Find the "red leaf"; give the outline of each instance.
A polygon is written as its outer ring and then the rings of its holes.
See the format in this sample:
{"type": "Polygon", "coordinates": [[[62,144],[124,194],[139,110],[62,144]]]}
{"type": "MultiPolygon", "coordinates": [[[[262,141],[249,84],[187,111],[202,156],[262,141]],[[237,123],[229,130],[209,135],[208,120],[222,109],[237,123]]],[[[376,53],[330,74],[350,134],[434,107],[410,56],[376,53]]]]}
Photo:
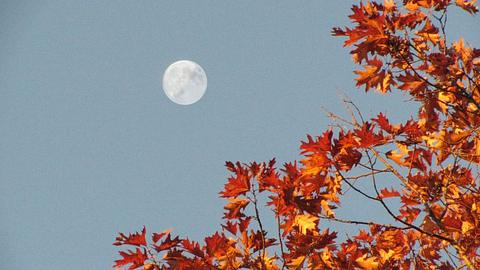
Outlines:
{"type": "Polygon", "coordinates": [[[372,242],[373,238],[372,237],[369,233],[362,229],[360,229],[358,235],[353,238],[358,241],[368,242],[372,242]]]}
{"type": "Polygon", "coordinates": [[[155,243],[153,246],[157,252],[162,252],[160,251],[171,249],[171,248],[176,246],[182,241],[178,236],[172,239],[170,233],[168,233],[166,239],[162,241],[163,242],[159,245],[155,245],[155,243]]]}
{"type": "Polygon", "coordinates": [[[119,233],[119,235],[116,239],[116,241],[112,244],[117,246],[124,245],[144,246],[147,245],[146,238],[145,239],[146,234],[146,230],[145,226],[144,226],[141,232],[141,234],[138,232],[131,234],[127,236],[122,233],[119,233]]]}
{"type": "Polygon", "coordinates": [[[153,242],[156,243],[164,236],[170,233],[170,229],[166,230],[160,233],[153,233],[152,238],[153,242]]]}
{"type": "Polygon", "coordinates": [[[400,209],[399,211],[400,213],[399,218],[404,218],[405,221],[409,223],[413,223],[421,212],[421,210],[417,208],[413,208],[407,207],[404,209],[400,209]]]}
{"type": "Polygon", "coordinates": [[[243,212],[242,212],[245,207],[249,204],[249,200],[245,199],[236,198],[234,199],[229,199],[229,203],[223,207],[225,208],[224,209],[228,211],[224,214],[224,218],[229,219],[237,219],[245,216],[243,212]]]}
{"type": "Polygon", "coordinates": [[[208,254],[211,255],[215,256],[216,253],[223,254],[225,253],[227,249],[227,245],[228,241],[223,234],[221,236],[217,231],[214,235],[205,238],[206,248],[208,254]]]}
{"type": "Polygon", "coordinates": [[[410,197],[405,196],[401,196],[401,202],[402,202],[404,206],[413,206],[418,205],[421,203],[415,199],[414,199],[410,197]]]}
{"type": "Polygon", "coordinates": [[[145,262],[148,258],[145,251],[138,248],[137,247],[135,251],[131,250],[127,250],[127,252],[121,251],[118,253],[124,258],[115,261],[115,263],[114,267],[120,267],[126,265],[131,264],[128,270],[131,270],[136,269],[143,266],[145,262]]]}
{"type": "Polygon", "coordinates": [[[400,193],[398,191],[391,189],[393,190],[387,190],[389,189],[385,188],[380,191],[380,195],[379,198],[382,199],[396,197],[400,197],[400,193]]]}
{"type": "Polygon", "coordinates": [[[302,141],[301,144],[300,149],[302,149],[301,154],[315,153],[322,152],[327,152],[331,151],[332,148],[331,141],[333,135],[333,131],[329,130],[324,132],[321,136],[319,136],[315,139],[314,140],[312,136],[308,135],[307,136],[307,140],[306,142],[302,141]]]}
{"type": "Polygon", "coordinates": [[[250,177],[248,169],[243,166],[237,161],[235,165],[231,162],[226,162],[226,166],[228,170],[234,173],[234,176],[229,177],[227,184],[226,183],[224,187],[224,191],[220,192],[220,195],[225,198],[226,197],[232,197],[234,198],[240,195],[242,195],[249,191],[251,187],[250,184],[250,177]]]}
{"type": "Polygon", "coordinates": [[[385,76],[385,72],[380,70],[383,65],[383,62],[375,58],[376,59],[368,60],[367,61],[368,64],[364,66],[364,70],[358,70],[354,71],[358,76],[356,79],[357,83],[355,84],[358,86],[365,85],[365,91],[367,91],[371,88],[375,87],[382,84],[385,76]]]}
{"type": "Polygon", "coordinates": [[[249,226],[251,221],[251,217],[247,217],[243,219],[240,219],[240,221],[238,225],[239,227],[239,231],[242,232],[246,231],[246,230],[249,226]]]}
{"type": "Polygon", "coordinates": [[[222,224],[221,226],[226,230],[231,233],[231,234],[236,235],[237,231],[237,223],[234,223],[229,220],[228,220],[225,225],[222,224]]]}
{"type": "Polygon", "coordinates": [[[334,27],[333,29],[332,27],[331,34],[334,36],[345,36],[346,34],[346,32],[340,28],[338,27],[334,27]]]}
{"type": "Polygon", "coordinates": [[[377,123],[382,129],[387,131],[391,129],[391,126],[388,119],[383,113],[379,113],[379,114],[376,119],[373,119],[373,121],[377,123]]]}
{"type": "Polygon", "coordinates": [[[398,81],[402,82],[403,84],[397,87],[402,90],[411,92],[412,95],[415,95],[419,93],[424,92],[427,87],[427,83],[419,77],[408,72],[405,72],[405,75],[400,75],[397,77],[398,81]]]}
{"type": "Polygon", "coordinates": [[[199,243],[194,241],[191,241],[187,239],[186,239],[182,241],[182,245],[185,250],[194,255],[200,257],[204,257],[204,253],[200,247],[199,243]]]}
{"type": "Polygon", "coordinates": [[[382,133],[381,132],[375,133],[374,129],[374,125],[368,122],[365,122],[361,129],[355,129],[355,134],[360,140],[360,147],[364,147],[367,148],[371,146],[375,146],[384,144],[385,143],[385,139],[382,133]]]}

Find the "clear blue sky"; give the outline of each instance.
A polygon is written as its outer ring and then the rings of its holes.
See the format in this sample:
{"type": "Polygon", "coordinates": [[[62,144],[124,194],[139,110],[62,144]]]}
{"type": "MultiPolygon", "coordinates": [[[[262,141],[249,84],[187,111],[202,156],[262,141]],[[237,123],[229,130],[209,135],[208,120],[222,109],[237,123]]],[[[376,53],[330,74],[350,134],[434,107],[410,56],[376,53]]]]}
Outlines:
{"type": "MultiPolygon", "coordinates": [[[[118,231],[131,232],[145,224],[149,229],[159,231],[168,228],[197,240],[219,228],[223,201],[217,196],[228,176],[223,165],[225,160],[260,161],[276,157],[280,163],[298,158],[300,141],[308,134],[319,134],[329,123],[321,108],[344,114],[338,93],[346,92],[366,113],[384,111],[401,120],[410,115],[401,95],[383,97],[355,90],[350,55],[341,46],[343,39],[330,37],[330,27],[346,24],[351,1],[307,1],[302,4],[292,1],[4,1],[0,2],[0,260],[2,269],[109,269],[117,255],[112,243],[118,231]],[[202,65],[208,76],[209,85],[203,100],[191,106],[181,106],[170,102],[161,89],[161,75],[169,64],[180,59],[191,59],[202,65]]],[[[480,45],[479,19],[454,11],[449,18],[449,34],[453,38],[462,33],[471,44],[480,45]]],[[[359,212],[365,207],[355,201],[346,204],[346,214],[359,212]]]]}

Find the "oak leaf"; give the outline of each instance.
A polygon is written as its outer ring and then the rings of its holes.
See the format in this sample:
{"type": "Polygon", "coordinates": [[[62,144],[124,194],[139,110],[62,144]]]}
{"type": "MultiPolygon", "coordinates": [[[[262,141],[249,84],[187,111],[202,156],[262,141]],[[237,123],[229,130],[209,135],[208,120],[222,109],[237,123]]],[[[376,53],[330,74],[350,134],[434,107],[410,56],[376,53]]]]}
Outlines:
{"type": "Polygon", "coordinates": [[[224,189],[220,194],[221,196],[226,198],[231,197],[235,198],[240,195],[243,195],[250,190],[251,186],[250,185],[251,176],[249,174],[248,169],[243,166],[237,161],[235,165],[231,162],[226,162],[226,166],[228,170],[234,173],[234,176],[229,177],[228,182],[225,184],[224,189]]]}
{"type": "Polygon", "coordinates": [[[360,257],[355,260],[356,262],[362,269],[367,270],[374,270],[378,269],[379,265],[379,263],[377,257],[374,256],[367,258],[367,254],[364,254],[364,255],[360,257]]]}
{"type": "Polygon", "coordinates": [[[162,238],[170,233],[172,231],[169,229],[166,230],[160,233],[153,233],[152,236],[152,240],[155,244],[156,243],[162,238]]]}
{"type": "Polygon", "coordinates": [[[146,230],[145,226],[144,226],[141,232],[137,232],[130,234],[127,237],[124,233],[119,233],[119,235],[116,239],[116,241],[112,244],[117,246],[124,245],[144,246],[147,244],[146,239],[146,230]]]}
{"type": "Polygon", "coordinates": [[[466,221],[463,221],[462,224],[461,229],[463,234],[467,233],[469,231],[475,228],[475,225],[470,222],[466,221]]]}
{"type": "Polygon", "coordinates": [[[301,268],[303,265],[306,257],[304,256],[300,256],[291,260],[287,263],[288,269],[294,270],[301,269],[301,268]]]}
{"type": "Polygon", "coordinates": [[[390,249],[387,251],[380,249],[379,253],[380,255],[381,262],[384,263],[391,259],[395,254],[395,251],[391,249],[390,249]]]}
{"type": "Polygon", "coordinates": [[[297,215],[295,218],[294,225],[298,226],[299,229],[302,234],[307,234],[307,231],[316,229],[319,218],[308,214],[304,215],[297,215]]]}
{"type": "Polygon", "coordinates": [[[472,14],[478,12],[478,7],[477,9],[476,4],[477,0],[472,0],[468,1],[464,0],[456,0],[456,5],[460,7],[466,11],[472,14]]]}
{"type": "Polygon", "coordinates": [[[168,250],[178,245],[182,241],[178,236],[173,238],[172,238],[170,233],[168,233],[165,239],[159,244],[153,244],[154,249],[158,252],[165,251],[163,250],[168,250]]]}
{"type": "Polygon", "coordinates": [[[396,197],[400,197],[401,194],[397,191],[392,189],[390,190],[387,189],[389,188],[385,188],[380,191],[380,193],[379,198],[382,199],[396,197]]]}
{"type": "Polygon", "coordinates": [[[123,258],[115,261],[115,263],[114,267],[119,267],[131,264],[128,268],[128,270],[131,270],[136,269],[143,266],[145,261],[149,258],[148,257],[145,251],[139,248],[136,248],[136,250],[127,250],[126,252],[122,251],[119,252],[120,256],[124,257],[123,258]]]}

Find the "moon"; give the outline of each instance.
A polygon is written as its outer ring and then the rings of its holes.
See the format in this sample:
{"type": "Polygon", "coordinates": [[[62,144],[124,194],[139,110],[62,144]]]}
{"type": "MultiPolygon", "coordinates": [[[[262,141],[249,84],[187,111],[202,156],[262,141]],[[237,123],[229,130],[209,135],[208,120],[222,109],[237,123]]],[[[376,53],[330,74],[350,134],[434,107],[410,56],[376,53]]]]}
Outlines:
{"type": "Polygon", "coordinates": [[[175,103],[182,105],[190,105],[200,100],[205,93],[207,86],[207,77],[203,68],[198,64],[189,60],[181,60],[171,64],[165,71],[163,77],[163,89],[168,98],[175,103]]]}

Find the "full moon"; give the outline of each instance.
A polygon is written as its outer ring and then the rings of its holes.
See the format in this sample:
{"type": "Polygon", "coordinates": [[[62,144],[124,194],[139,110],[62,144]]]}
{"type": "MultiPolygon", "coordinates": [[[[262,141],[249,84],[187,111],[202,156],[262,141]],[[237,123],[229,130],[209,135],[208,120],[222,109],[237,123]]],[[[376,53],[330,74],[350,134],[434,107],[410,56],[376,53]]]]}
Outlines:
{"type": "Polygon", "coordinates": [[[205,72],[201,66],[194,62],[189,60],[181,60],[171,64],[165,71],[163,77],[163,88],[165,93],[170,100],[181,105],[190,105],[200,100],[206,91],[207,85],[207,77],[205,72]]]}

